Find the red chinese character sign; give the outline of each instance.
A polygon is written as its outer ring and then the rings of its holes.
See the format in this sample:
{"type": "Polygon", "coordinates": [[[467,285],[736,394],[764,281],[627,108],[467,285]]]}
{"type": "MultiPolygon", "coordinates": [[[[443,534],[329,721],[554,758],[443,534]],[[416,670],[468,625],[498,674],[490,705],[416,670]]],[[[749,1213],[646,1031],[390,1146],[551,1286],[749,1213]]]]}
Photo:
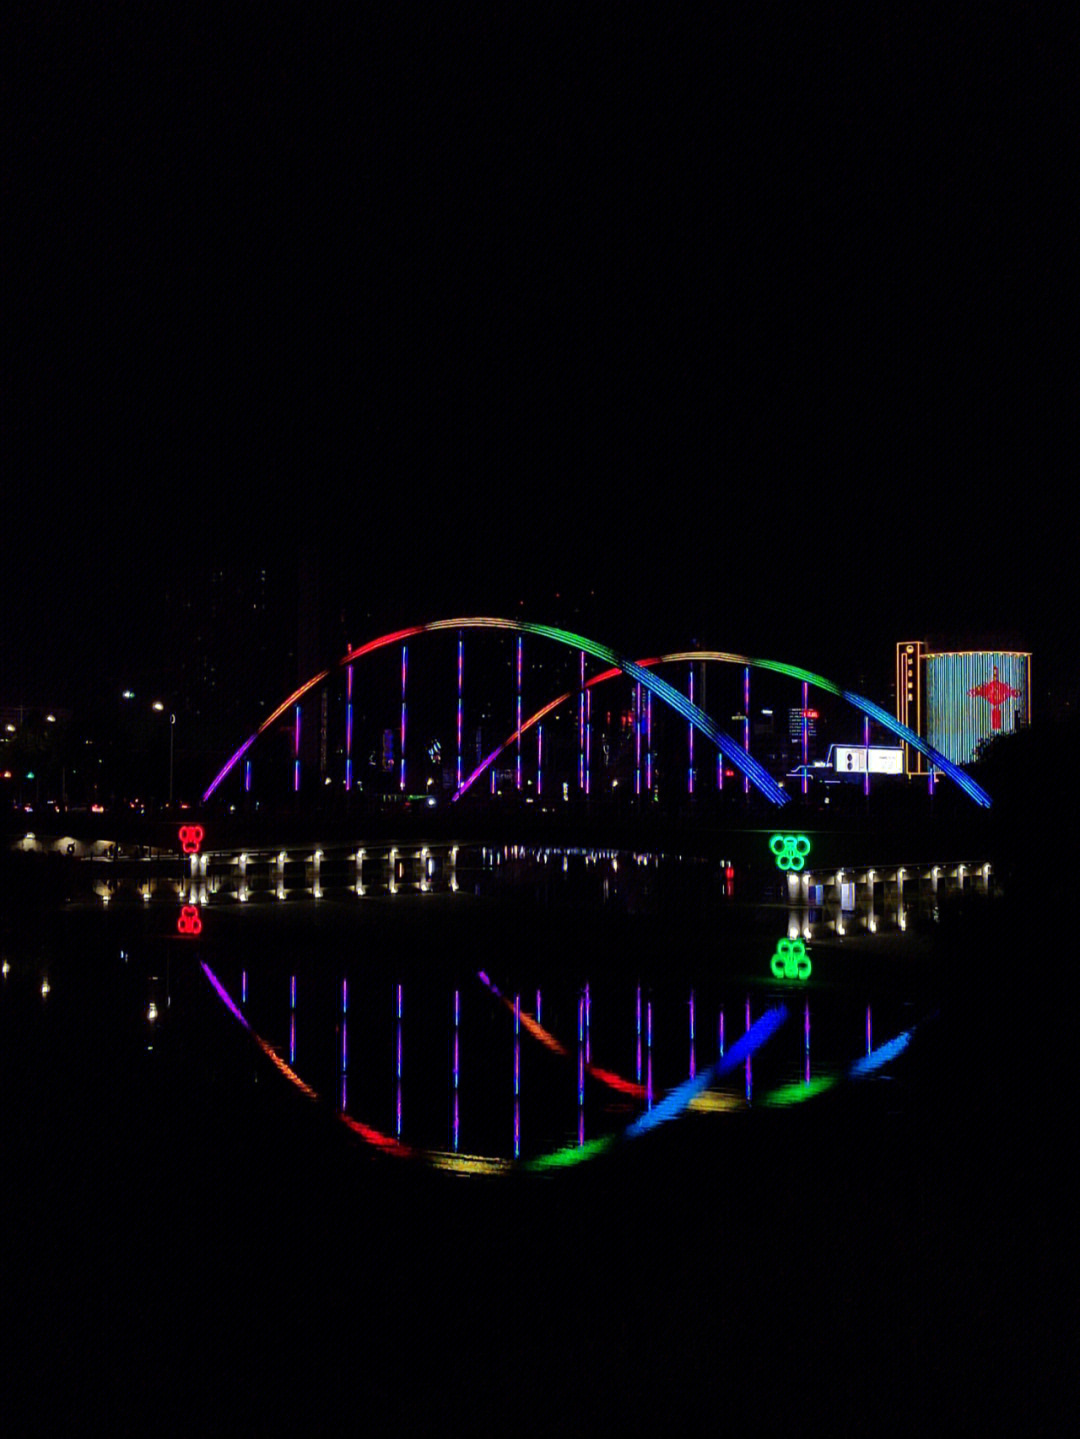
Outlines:
{"type": "Polygon", "coordinates": [[[1021,692],[1011,687],[999,678],[998,666],[993,666],[993,678],[989,681],[968,690],[970,696],[985,699],[991,706],[991,726],[994,731],[1000,731],[1002,727],[1002,707],[1007,699],[1021,697],[1021,692]]]}
{"type": "Polygon", "coordinates": [[[186,824],[179,827],[178,837],[183,853],[189,855],[199,853],[204,834],[203,826],[196,824],[186,824]]]}
{"type": "Polygon", "coordinates": [[[202,929],[202,922],[197,906],[188,904],[183,906],[177,922],[177,930],[179,934],[193,937],[199,935],[202,929]]]}

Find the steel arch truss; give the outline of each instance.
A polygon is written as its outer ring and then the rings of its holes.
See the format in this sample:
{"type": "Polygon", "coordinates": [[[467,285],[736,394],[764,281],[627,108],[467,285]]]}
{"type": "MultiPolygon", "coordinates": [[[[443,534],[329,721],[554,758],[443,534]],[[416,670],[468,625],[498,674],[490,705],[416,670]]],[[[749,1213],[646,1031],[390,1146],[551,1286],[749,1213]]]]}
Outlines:
{"type": "MultiPolygon", "coordinates": [[[[452,630],[502,630],[541,637],[582,652],[610,666],[610,672],[591,678],[589,685],[623,674],[657,696],[714,744],[735,767],[778,807],[789,802],[790,797],[759,763],[703,711],[651,669],[658,663],[681,661],[719,661],[773,671],[807,683],[844,700],[921,753],[978,804],[989,808],[990,796],[961,769],[873,701],[838,686],[823,676],[785,663],[717,651],[683,651],[637,662],[598,642],[566,630],[527,621],[485,617],[467,617],[441,620],[394,631],[347,652],[336,665],[346,667],[365,655],[418,634],[452,630]]],[[[320,671],[288,697],[232,755],[202,796],[205,803],[258,737],[291,705],[329,676],[330,668],[320,671]]],[[[565,694],[532,716],[510,738],[509,743],[567,698],[565,694]]],[[[500,751],[502,747],[482,763],[483,770],[500,751]]]]}

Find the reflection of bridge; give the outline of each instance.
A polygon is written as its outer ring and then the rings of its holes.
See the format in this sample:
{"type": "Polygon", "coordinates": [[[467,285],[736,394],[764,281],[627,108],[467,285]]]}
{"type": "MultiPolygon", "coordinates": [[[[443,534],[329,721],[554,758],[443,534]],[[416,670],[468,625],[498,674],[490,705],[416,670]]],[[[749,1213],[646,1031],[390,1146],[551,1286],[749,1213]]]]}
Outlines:
{"type": "MultiPolygon", "coordinates": [[[[383,730],[389,739],[383,753],[385,766],[398,765],[400,793],[406,792],[410,682],[409,642],[419,635],[456,631],[456,768],[452,799],[458,799],[509,746],[515,746],[515,787],[522,789],[522,736],[537,727],[537,794],[541,792],[544,760],[543,719],[577,696],[578,722],[577,790],[589,794],[592,738],[591,695],[595,686],[623,675],[635,684],[631,724],[635,749],[634,792],[652,789],[652,699],[657,699],[687,722],[687,787],[694,792],[693,734],[703,735],[742,777],[747,794],[751,784],[774,805],[785,805],[791,796],[751,753],[750,670],[770,671],[798,682],[803,716],[803,756],[805,765],[807,696],[810,687],[837,698],[923,755],[933,768],[950,777],[977,805],[988,806],[991,799],[975,781],[881,706],[814,673],[785,663],[718,651],[685,651],[633,661],[600,643],[562,629],[528,622],[486,617],[446,619],[394,631],[347,651],[334,666],[315,674],[282,702],[232,755],[202,795],[207,802],[243,759],[244,789],[252,787],[249,753],[257,740],[291,712],[293,789],[301,789],[302,701],[338,671],[344,670],[343,783],[347,791],[354,785],[354,670],[359,660],[400,644],[400,711],[395,693],[394,725],[383,730]],[[466,777],[463,767],[465,631],[505,631],[515,635],[515,707],[509,735],[466,777]],[[577,653],[576,685],[552,698],[525,720],[522,709],[525,636],[536,637],[577,653]],[[741,666],[744,671],[741,741],[724,731],[694,700],[694,668],[708,663],[741,666]],[[658,666],[681,663],[690,665],[686,695],[656,672],[658,666]],[[602,662],[605,670],[587,675],[588,660],[602,662]]],[[[717,766],[717,786],[723,786],[724,764],[717,766]]]]}

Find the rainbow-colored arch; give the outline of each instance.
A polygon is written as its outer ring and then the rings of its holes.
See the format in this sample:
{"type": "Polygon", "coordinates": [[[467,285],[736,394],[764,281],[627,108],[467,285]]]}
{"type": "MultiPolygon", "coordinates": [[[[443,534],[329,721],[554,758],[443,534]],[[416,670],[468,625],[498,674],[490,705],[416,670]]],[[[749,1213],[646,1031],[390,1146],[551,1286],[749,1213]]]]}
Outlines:
{"type": "MultiPolygon", "coordinates": [[[[875,702],[839,686],[821,675],[785,663],[712,650],[675,652],[652,660],[632,661],[606,645],[573,632],[528,621],[486,617],[458,617],[392,631],[347,652],[337,663],[337,667],[349,665],[368,653],[419,634],[449,630],[499,629],[546,638],[587,654],[611,667],[611,673],[594,677],[590,684],[622,673],[656,695],[714,743],[724,756],[775,805],[785,805],[790,797],[768,772],[696,705],[650,669],[658,663],[684,660],[720,661],[769,670],[805,682],[846,701],[918,751],[957,784],[975,803],[989,808],[990,796],[966,773],[875,702]]],[[[252,744],[290,706],[331,674],[327,667],[302,685],[274,710],[228,760],[202,796],[205,803],[252,744]]],[[[522,733],[568,696],[563,696],[532,716],[521,728],[522,733]]]]}

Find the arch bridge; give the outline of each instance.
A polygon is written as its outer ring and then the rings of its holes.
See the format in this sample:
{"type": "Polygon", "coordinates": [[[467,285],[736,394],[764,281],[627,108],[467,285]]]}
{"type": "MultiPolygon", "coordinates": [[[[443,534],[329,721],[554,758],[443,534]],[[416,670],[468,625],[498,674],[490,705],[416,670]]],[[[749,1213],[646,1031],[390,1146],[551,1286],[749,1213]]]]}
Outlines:
{"type": "MultiPolygon", "coordinates": [[[[523,620],[476,616],[448,618],[392,631],[349,649],[332,665],[311,676],[273,710],[231,755],[201,796],[206,803],[238,772],[245,792],[252,788],[252,752],[258,740],[276,727],[289,730],[293,789],[299,791],[303,781],[303,709],[308,696],[337,677],[343,679],[344,712],[336,752],[341,759],[339,782],[348,791],[360,787],[357,760],[355,674],[379,652],[400,653],[400,687],[394,662],[393,725],[381,725],[381,768],[389,793],[408,794],[410,768],[424,752],[410,729],[410,702],[417,683],[410,665],[410,649],[421,636],[454,635],[457,664],[444,666],[446,694],[440,709],[456,738],[452,764],[444,764],[439,740],[428,746],[428,758],[441,766],[449,802],[457,802],[488,772],[494,789],[499,758],[512,752],[512,783],[519,792],[526,788],[523,738],[535,731],[534,780],[527,780],[539,799],[555,786],[589,795],[593,765],[592,691],[622,676],[634,686],[627,726],[634,752],[634,792],[653,792],[658,753],[654,750],[653,702],[685,721],[685,782],[691,795],[702,776],[694,761],[695,735],[716,751],[716,786],[721,789],[726,775],[779,808],[790,802],[790,792],[751,752],[750,672],[771,672],[801,685],[803,792],[806,788],[807,716],[810,689],[829,695],[861,716],[866,742],[871,722],[926,757],[932,782],[935,770],[952,780],[975,804],[988,808],[991,798],[974,779],[877,703],[811,671],[779,661],[714,650],[679,651],[635,659],[591,638],[559,628],[523,620]],[[502,739],[467,768],[465,759],[466,635],[503,631],[512,638],[512,718],[503,722],[502,739]],[[743,669],[741,738],[728,733],[694,698],[694,672],[709,663],[743,669]],[[525,639],[546,642],[542,649],[562,655],[563,682],[529,715],[525,707],[525,639]],[[549,734],[545,749],[544,722],[569,706],[576,707],[576,765],[568,763],[565,745],[560,758],[549,734]],[[657,672],[662,666],[688,665],[686,693],[657,672]],[[568,668],[575,682],[566,684],[568,668]]],[[[481,711],[493,738],[490,691],[481,706],[470,694],[470,714],[481,711]]],[[[529,690],[535,692],[543,664],[529,671],[529,690]]],[[[382,718],[390,717],[384,696],[382,718]]]]}

